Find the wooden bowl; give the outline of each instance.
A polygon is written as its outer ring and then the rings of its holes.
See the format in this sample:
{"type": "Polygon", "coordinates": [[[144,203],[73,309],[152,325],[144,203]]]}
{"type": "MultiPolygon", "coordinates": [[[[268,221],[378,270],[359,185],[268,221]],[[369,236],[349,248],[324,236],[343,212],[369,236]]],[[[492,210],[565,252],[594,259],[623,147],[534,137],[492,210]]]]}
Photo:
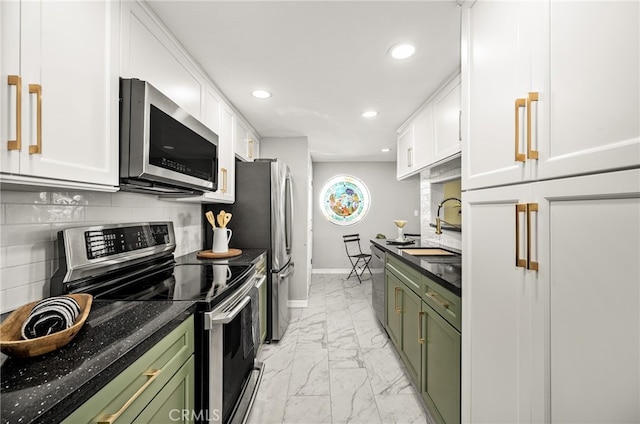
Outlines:
{"type": "Polygon", "coordinates": [[[12,312],[0,325],[0,351],[12,357],[32,357],[41,355],[58,349],[66,345],[72,340],[82,327],[90,311],[93,298],[91,294],[72,294],[68,296],[76,300],[79,306],[81,311],[74,324],[67,329],[55,333],[40,337],[26,340],[22,338],[21,331],[22,326],[33,308],[40,301],[34,301],[19,308],[12,312]]]}

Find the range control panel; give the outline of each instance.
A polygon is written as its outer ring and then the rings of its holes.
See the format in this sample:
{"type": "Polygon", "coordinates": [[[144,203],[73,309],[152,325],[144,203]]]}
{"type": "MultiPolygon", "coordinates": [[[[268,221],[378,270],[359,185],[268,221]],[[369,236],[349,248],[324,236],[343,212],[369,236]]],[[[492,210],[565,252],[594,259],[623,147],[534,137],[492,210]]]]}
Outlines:
{"type": "Polygon", "coordinates": [[[149,247],[170,244],[169,228],[167,224],[151,224],[149,225],[143,225],[123,226],[115,228],[110,228],[92,229],[84,232],[85,244],[87,259],[93,259],[105,257],[138,250],[149,247]]]}

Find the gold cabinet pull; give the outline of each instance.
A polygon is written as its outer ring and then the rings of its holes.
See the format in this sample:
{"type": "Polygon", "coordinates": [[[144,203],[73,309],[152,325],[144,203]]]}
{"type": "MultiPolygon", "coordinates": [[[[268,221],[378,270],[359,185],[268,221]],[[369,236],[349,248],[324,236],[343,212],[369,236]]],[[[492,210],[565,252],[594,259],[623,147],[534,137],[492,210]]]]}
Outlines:
{"type": "Polygon", "coordinates": [[[394,302],[395,312],[399,314],[401,313],[401,309],[402,308],[398,307],[398,293],[401,292],[402,289],[399,287],[395,287],[395,297],[394,302]]]}
{"type": "Polygon", "coordinates": [[[42,90],[41,85],[37,84],[29,84],[29,94],[36,94],[37,102],[37,114],[36,118],[37,136],[37,141],[36,145],[29,145],[29,154],[42,154],[42,90]]]}
{"type": "Polygon", "coordinates": [[[530,92],[528,96],[526,104],[527,114],[527,157],[530,159],[538,159],[539,154],[538,150],[532,150],[532,120],[531,118],[532,112],[531,102],[538,102],[538,92],[530,92]]]}
{"type": "Polygon", "coordinates": [[[107,415],[98,420],[98,424],[113,424],[135,401],[153,382],[160,374],[161,370],[155,369],[151,369],[141,374],[149,378],[144,385],[139,388],[131,397],[117,412],[113,414],[107,415]]]}
{"type": "Polygon", "coordinates": [[[222,193],[226,193],[227,191],[227,174],[228,172],[226,168],[221,168],[221,169],[223,184],[221,191],[222,193]]]}
{"type": "Polygon", "coordinates": [[[459,141],[462,141],[462,110],[460,110],[459,113],[459,141]]]}
{"type": "Polygon", "coordinates": [[[425,339],[422,337],[423,333],[422,328],[422,316],[426,314],[425,312],[421,311],[418,314],[418,319],[419,323],[418,328],[418,342],[419,344],[423,344],[425,343],[425,339]]]}
{"type": "Polygon", "coordinates": [[[252,138],[250,138],[247,140],[248,144],[248,148],[249,152],[248,153],[248,157],[251,159],[253,159],[253,142],[252,138]]]}
{"type": "Polygon", "coordinates": [[[407,165],[408,167],[412,167],[413,165],[413,149],[412,147],[407,149],[407,165]]]}
{"type": "Polygon", "coordinates": [[[526,205],[527,221],[527,269],[532,270],[538,271],[539,263],[531,260],[531,212],[538,212],[538,203],[529,203],[526,205]]]}
{"type": "Polygon", "coordinates": [[[22,90],[22,81],[20,76],[14,75],[8,75],[8,86],[16,86],[16,104],[15,102],[16,110],[16,140],[8,140],[7,149],[10,150],[21,150],[22,128],[22,102],[21,98],[22,90]]]}
{"type": "Polygon", "coordinates": [[[430,291],[428,291],[424,294],[428,297],[440,305],[444,308],[447,309],[451,306],[449,302],[444,301],[440,301],[436,298],[438,297],[438,293],[430,291]]]}
{"type": "Polygon", "coordinates": [[[523,153],[520,153],[519,149],[520,139],[520,123],[519,112],[520,108],[526,107],[526,99],[518,98],[515,102],[515,161],[521,162],[525,162],[527,156],[523,153]]]}
{"type": "Polygon", "coordinates": [[[519,217],[520,213],[526,213],[527,205],[523,204],[516,204],[515,215],[515,249],[516,267],[523,267],[523,268],[527,266],[527,260],[520,257],[520,222],[519,217]]]}

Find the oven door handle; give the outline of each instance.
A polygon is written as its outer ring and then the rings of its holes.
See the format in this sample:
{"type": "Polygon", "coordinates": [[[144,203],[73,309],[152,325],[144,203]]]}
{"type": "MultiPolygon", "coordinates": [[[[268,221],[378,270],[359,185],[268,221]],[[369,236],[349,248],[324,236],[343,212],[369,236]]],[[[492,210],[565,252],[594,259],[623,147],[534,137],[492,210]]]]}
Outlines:
{"type": "Polygon", "coordinates": [[[258,281],[255,286],[256,288],[260,289],[261,286],[265,283],[267,279],[266,275],[263,275],[258,281]]]}
{"type": "Polygon", "coordinates": [[[227,324],[231,322],[244,308],[251,300],[251,297],[247,296],[237,304],[231,311],[223,313],[210,312],[206,314],[207,319],[205,323],[205,329],[211,329],[214,325],[219,324],[227,324]]]}

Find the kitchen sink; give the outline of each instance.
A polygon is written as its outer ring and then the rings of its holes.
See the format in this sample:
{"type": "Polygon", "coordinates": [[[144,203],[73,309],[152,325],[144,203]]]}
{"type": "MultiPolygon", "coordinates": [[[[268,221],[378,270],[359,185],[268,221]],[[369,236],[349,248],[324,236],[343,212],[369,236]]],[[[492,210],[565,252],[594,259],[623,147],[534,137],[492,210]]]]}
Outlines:
{"type": "Polygon", "coordinates": [[[412,247],[410,248],[405,248],[401,249],[403,253],[409,255],[418,257],[429,262],[450,263],[459,263],[461,259],[460,255],[438,248],[419,248],[412,247]]]}

